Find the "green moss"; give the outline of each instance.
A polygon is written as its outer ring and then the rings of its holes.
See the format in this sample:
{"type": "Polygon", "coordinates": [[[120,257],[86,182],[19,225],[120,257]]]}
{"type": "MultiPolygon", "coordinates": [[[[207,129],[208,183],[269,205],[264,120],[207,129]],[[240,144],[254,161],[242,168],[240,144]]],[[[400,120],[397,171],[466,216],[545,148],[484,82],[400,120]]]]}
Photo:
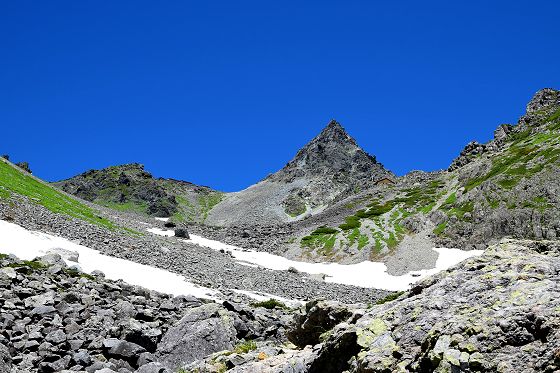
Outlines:
{"type": "Polygon", "coordinates": [[[324,226],[318,228],[310,234],[312,234],[312,235],[331,234],[335,234],[339,232],[337,229],[324,226]]]}
{"type": "Polygon", "coordinates": [[[380,305],[394,300],[401,296],[401,295],[405,293],[402,291],[398,291],[400,292],[395,292],[388,295],[383,298],[377,300],[375,304],[380,305]]]}
{"type": "Polygon", "coordinates": [[[364,248],[369,242],[369,239],[367,235],[365,235],[361,234],[358,240],[358,249],[360,250],[364,248]]]}
{"type": "Polygon", "coordinates": [[[12,263],[7,266],[15,269],[21,272],[29,273],[33,271],[40,270],[47,268],[48,266],[38,261],[26,261],[28,260],[20,262],[14,263],[12,263]]]}
{"type": "Polygon", "coordinates": [[[535,209],[541,212],[543,212],[546,210],[555,207],[544,197],[534,197],[533,199],[529,201],[525,201],[522,205],[522,207],[527,208],[535,209]]]}
{"type": "Polygon", "coordinates": [[[355,216],[350,216],[345,218],[345,223],[340,225],[339,228],[345,231],[358,228],[361,226],[360,219],[359,217],[355,216]]]}
{"type": "Polygon", "coordinates": [[[250,340],[245,341],[239,344],[234,348],[234,352],[241,354],[247,353],[249,352],[257,349],[257,345],[254,341],[250,340]]]}
{"type": "Polygon", "coordinates": [[[560,156],[560,149],[557,145],[560,135],[556,133],[541,133],[531,136],[530,131],[524,131],[523,136],[517,134],[511,146],[500,155],[495,158],[489,171],[485,174],[467,181],[464,186],[466,191],[470,190],[493,178],[500,176],[500,178],[497,182],[500,186],[506,189],[512,188],[516,185],[524,178],[528,178],[540,172],[546,165],[557,161],[560,156]],[[539,160],[532,168],[527,166],[532,160],[539,160]]]}
{"type": "MultiPolygon", "coordinates": [[[[190,201],[187,197],[179,193],[175,193],[175,198],[178,204],[178,211],[173,216],[173,220],[177,222],[182,222],[186,221],[193,222],[205,222],[209,213],[216,205],[222,201],[225,193],[209,191],[207,192],[201,192],[194,201],[190,201]]],[[[171,184],[166,184],[171,188],[174,186],[171,184]]]]}
{"type": "Polygon", "coordinates": [[[72,268],[67,268],[63,270],[67,275],[71,277],[76,277],[83,278],[93,281],[96,279],[92,275],[82,272],[72,268]]]}
{"type": "Polygon", "coordinates": [[[498,200],[488,200],[487,198],[487,201],[489,205],[492,209],[495,209],[499,207],[500,203],[500,201],[498,200]]]}
{"type": "Polygon", "coordinates": [[[390,249],[393,249],[397,247],[399,242],[399,241],[395,236],[393,232],[391,232],[390,231],[389,236],[386,240],[387,247],[390,249]]]}
{"type": "Polygon", "coordinates": [[[354,228],[350,235],[349,234],[347,238],[348,240],[348,245],[349,247],[353,246],[355,242],[360,236],[360,231],[358,228],[354,228]]]}
{"type": "MultiPolygon", "coordinates": [[[[117,228],[112,222],[98,215],[97,212],[84,204],[66,195],[47,185],[40,182],[31,176],[20,171],[0,160],[0,187],[4,190],[28,197],[32,201],[41,205],[53,212],[70,216],[98,225],[111,229],[117,228]]],[[[7,195],[4,191],[3,196],[7,195]]]]}
{"type": "Polygon", "coordinates": [[[327,233],[318,233],[316,229],[311,235],[303,237],[301,241],[301,247],[307,247],[313,249],[318,249],[326,254],[330,254],[333,247],[336,241],[336,237],[338,232],[337,230],[335,234],[327,233]]]}
{"type": "Polygon", "coordinates": [[[437,203],[433,202],[431,203],[426,205],[420,208],[419,209],[418,211],[422,213],[427,214],[432,211],[436,204],[437,203]]]}
{"type": "Polygon", "coordinates": [[[442,222],[444,223],[440,223],[432,232],[438,236],[442,235],[445,230],[447,226],[447,222],[442,222]]]}
{"type": "Polygon", "coordinates": [[[0,199],[6,199],[10,198],[11,195],[10,191],[3,188],[0,188],[0,199]]]}
{"type": "Polygon", "coordinates": [[[271,299],[264,301],[252,303],[250,304],[254,307],[259,307],[269,309],[273,309],[278,308],[282,309],[286,309],[290,308],[288,307],[283,303],[275,299],[271,298],[271,299]]]}
{"type": "Polygon", "coordinates": [[[200,213],[202,217],[202,223],[206,220],[210,211],[215,206],[220,203],[223,198],[223,193],[215,192],[210,193],[199,196],[198,201],[200,208],[200,213]]]}
{"type": "Polygon", "coordinates": [[[464,220],[464,215],[467,213],[472,213],[474,209],[474,204],[472,201],[468,201],[461,204],[457,204],[454,206],[450,208],[450,206],[442,206],[442,210],[446,211],[448,215],[452,216],[456,216],[459,220],[464,220]]]}

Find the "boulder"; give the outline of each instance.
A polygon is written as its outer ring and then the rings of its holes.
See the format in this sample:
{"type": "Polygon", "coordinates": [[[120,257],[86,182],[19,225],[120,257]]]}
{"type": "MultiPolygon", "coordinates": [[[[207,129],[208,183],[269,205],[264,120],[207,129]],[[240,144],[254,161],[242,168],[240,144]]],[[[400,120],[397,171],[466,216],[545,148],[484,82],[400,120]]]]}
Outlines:
{"type": "Polygon", "coordinates": [[[143,347],[131,342],[125,341],[114,338],[111,338],[103,340],[103,348],[107,351],[109,356],[113,356],[117,358],[125,360],[134,366],[136,365],[138,358],[140,354],[146,351],[143,347]]]}
{"type": "Polygon", "coordinates": [[[211,303],[196,308],[188,309],[182,319],[174,326],[170,328],[159,343],[156,354],[158,361],[173,370],[218,351],[231,350],[237,341],[233,315],[217,304],[211,303]]]}
{"type": "Polygon", "coordinates": [[[147,364],[140,367],[136,372],[137,373],[172,373],[171,371],[161,364],[156,362],[152,362],[147,364]]]}
{"type": "Polygon", "coordinates": [[[176,228],[174,232],[175,233],[175,237],[184,238],[189,239],[190,237],[188,231],[184,228],[176,228]]]}
{"type": "Polygon", "coordinates": [[[304,347],[307,345],[314,345],[320,342],[320,336],[331,329],[336,325],[348,319],[353,313],[352,309],[347,305],[338,302],[324,301],[313,301],[307,303],[304,310],[300,310],[294,317],[293,321],[287,333],[288,339],[298,347],[304,347]]]}

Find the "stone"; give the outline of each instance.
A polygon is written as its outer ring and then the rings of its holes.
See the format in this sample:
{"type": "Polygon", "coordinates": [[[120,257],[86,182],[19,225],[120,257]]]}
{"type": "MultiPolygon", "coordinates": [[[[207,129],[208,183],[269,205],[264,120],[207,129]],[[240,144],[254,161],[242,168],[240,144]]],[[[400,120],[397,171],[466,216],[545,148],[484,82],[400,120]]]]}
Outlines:
{"type": "Polygon", "coordinates": [[[288,339],[298,347],[304,347],[307,345],[314,345],[320,342],[319,337],[324,333],[331,329],[336,325],[348,319],[353,313],[352,309],[348,306],[339,302],[325,301],[313,301],[307,303],[304,309],[295,314],[292,322],[288,330],[287,335],[288,339]]]}
{"type": "Polygon", "coordinates": [[[172,373],[172,371],[166,368],[166,367],[159,363],[156,362],[152,362],[145,365],[143,365],[135,372],[138,373],[172,373]]]}
{"type": "Polygon", "coordinates": [[[66,334],[61,330],[55,330],[46,335],[45,338],[46,341],[54,344],[58,344],[62,343],[66,341],[66,334]]]}
{"type": "Polygon", "coordinates": [[[143,347],[131,342],[126,341],[113,338],[105,339],[102,343],[104,348],[108,353],[111,356],[124,359],[133,365],[137,364],[138,357],[140,354],[146,351],[143,347]]]}
{"type": "Polygon", "coordinates": [[[4,344],[0,344],[0,373],[10,373],[10,372],[12,368],[12,359],[10,355],[10,353],[8,349],[4,344]]]}
{"type": "Polygon", "coordinates": [[[158,345],[156,353],[158,360],[168,368],[174,370],[186,364],[215,352],[225,350],[230,350],[234,347],[236,340],[236,331],[234,327],[234,318],[230,313],[216,304],[211,303],[196,308],[188,309],[182,319],[174,326],[169,329],[158,345]]]}
{"type": "Polygon", "coordinates": [[[190,238],[188,231],[184,228],[177,228],[174,230],[174,234],[176,237],[188,239],[190,238]]]}

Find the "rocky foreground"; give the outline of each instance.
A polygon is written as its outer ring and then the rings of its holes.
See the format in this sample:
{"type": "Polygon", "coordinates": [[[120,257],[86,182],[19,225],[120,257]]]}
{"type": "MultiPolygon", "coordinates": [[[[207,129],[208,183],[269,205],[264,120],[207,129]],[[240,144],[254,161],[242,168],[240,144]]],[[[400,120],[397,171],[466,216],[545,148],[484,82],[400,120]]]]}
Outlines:
{"type": "Polygon", "coordinates": [[[50,254],[35,261],[21,261],[13,257],[2,256],[0,264],[0,321],[2,328],[0,339],[0,372],[55,372],[64,371],[97,372],[225,372],[557,372],[560,368],[560,243],[552,241],[520,241],[506,240],[488,249],[483,256],[470,259],[455,267],[423,281],[404,294],[379,301],[374,305],[351,305],[330,301],[312,301],[299,310],[290,310],[271,302],[249,305],[231,299],[220,304],[189,297],[173,297],[106,279],[99,273],[88,275],[67,267],[58,255],[50,254]]]}
{"type": "Polygon", "coordinates": [[[68,267],[58,254],[50,254],[33,261],[21,261],[14,257],[4,255],[0,259],[0,323],[2,330],[0,337],[0,372],[59,372],[63,371],[108,372],[170,372],[185,364],[220,350],[233,350],[237,345],[250,340],[266,340],[276,343],[285,340],[285,329],[289,319],[285,310],[280,308],[251,307],[231,300],[220,304],[191,297],[173,297],[123,283],[106,280],[100,272],[89,275],[68,267]]]}
{"type": "MultiPolygon", "coordinates": [[[[233,368],[234,372],[512,372],[558,372],[560,368],[560,290],[558,286],[560,267],[560,244],[550,241],[504,241],[490,248],[482,257],[469,259],[457,267],[423,281],[394,301],[376,305],[368,309],[358,309],[331,302],[310,303],[293,320],[287,337],[301,349],[285,351],[276,357],[247,363],[233,368]]],[[[202,362],[197,362],[190,366],[198,372],[215,372],[220,359],[219,353],[202,362]]]]}

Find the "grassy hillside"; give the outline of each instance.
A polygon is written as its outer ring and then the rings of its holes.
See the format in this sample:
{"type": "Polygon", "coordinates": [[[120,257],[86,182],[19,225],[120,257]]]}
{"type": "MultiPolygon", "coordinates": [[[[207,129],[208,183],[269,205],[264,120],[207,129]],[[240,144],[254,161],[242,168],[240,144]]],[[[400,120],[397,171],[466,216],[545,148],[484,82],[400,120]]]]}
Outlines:
{"type": "Polygon", "coordinates": [[[62,214],[70,216],[98,225],[111,229],[117,228],[114,223],[98,215],[95,210],[76,200],[39,181],[25,172],[3,160],[0,163],[0,199],[9,199],[12,194],[16,194],[28,197],[30,201],[34,202],[43,206],[54,213],[62,214]]]}

